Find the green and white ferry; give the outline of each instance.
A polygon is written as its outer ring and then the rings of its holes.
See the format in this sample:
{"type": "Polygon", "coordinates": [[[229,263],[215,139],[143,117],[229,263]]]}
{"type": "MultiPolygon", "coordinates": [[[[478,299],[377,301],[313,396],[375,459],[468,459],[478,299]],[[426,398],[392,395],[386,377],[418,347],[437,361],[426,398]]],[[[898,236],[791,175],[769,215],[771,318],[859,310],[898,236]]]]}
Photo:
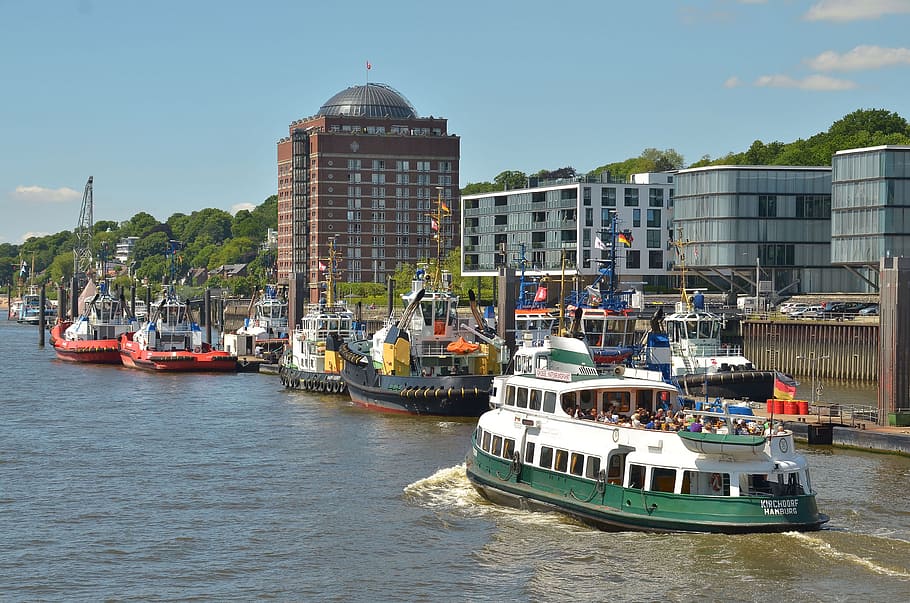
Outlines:
{"type": "Polygon", "coordinates": [[[806,459],[795,451],[792,431],[739,435],[737,423],[744,416],[725,406],[720,413],[699,412],[721,425],[718,433],[649,429],[608,422],[615,416],[630,416],[639,408],[654,411],[677,398],[677,389],[663,381],[659,372],[622,367],[597,368],[584,341],[552,335],[543,345],[519,347],[514,358],[514,373],[494,378],[489,411],[480,417],[466,462],[467,478],[482,496],[495,503],[534,510],[563,512],[600,529],[666,532],[711,532],[728,533],[806,531],[818,530],[829,518],[818,511],[806,459]],[[607,421],[574,417],[608,415],[607,421]]]}

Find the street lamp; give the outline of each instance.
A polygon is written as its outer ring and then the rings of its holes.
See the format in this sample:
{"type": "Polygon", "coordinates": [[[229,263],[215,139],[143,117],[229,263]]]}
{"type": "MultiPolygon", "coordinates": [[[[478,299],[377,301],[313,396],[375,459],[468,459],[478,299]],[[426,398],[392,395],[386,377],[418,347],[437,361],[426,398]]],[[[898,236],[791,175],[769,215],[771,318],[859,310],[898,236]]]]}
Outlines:
{"type": "Polygon", "coordinates": [[[807,356],[798,355],[796,359],[812,362],[811,370],[812,384],[812,404],[816,405],[818,401],[818,389],[817,374],[818,362],[822,360],[826,360],[831,357],[827,355],[818,357],[813,355],[807,356]]]}

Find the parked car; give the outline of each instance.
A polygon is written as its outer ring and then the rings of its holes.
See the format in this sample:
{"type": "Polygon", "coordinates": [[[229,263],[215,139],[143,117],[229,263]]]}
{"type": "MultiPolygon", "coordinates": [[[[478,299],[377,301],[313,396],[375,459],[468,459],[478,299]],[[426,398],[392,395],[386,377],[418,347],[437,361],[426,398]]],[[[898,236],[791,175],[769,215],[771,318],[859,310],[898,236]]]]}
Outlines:
{"type": "Polygon", "coordinates": [[[796,311],[802,310],[810,306],[810,304],[803,302],[786,302],[780,306],[779,311],[784,314],[791,314],[796,311]]]}
{"type": "Polygon", "coordinates": [[[858,315],[863,316],[875,316],[879,315],[879,304],[869,304],[862,308],[858,311],[858,315]]]}
{"type": "Polygon", "coordinates": [[[821,305],[809,305],[805,307],[789,313],[790,318],[796,318],[800,319],[805,318],[818,318],[822,316],[824,312],[821,305]]]}

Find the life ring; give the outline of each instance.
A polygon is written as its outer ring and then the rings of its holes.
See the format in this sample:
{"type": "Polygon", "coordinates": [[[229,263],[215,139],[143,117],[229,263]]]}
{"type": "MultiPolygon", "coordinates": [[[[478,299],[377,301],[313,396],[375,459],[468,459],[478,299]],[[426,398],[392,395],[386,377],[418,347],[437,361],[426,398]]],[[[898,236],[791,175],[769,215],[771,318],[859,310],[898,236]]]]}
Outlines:
{"type": "Polygon", "coordinates": [[[720,473],[712,473],[710,480],[711,488],[716,492],[720,492],[722,485],[722,479],[720,473]]]}
{"type": "Polygon", "coordinates": [[[613,430],[612,438],[614,442],[615,443],[619,441],[619,432],[618,428],[613,430]]]}

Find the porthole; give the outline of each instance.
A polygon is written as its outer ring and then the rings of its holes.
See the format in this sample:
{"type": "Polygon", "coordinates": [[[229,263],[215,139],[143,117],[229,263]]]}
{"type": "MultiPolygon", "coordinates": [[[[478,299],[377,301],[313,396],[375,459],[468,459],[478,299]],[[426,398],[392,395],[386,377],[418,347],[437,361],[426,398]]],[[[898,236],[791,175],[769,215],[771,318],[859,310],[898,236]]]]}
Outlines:
{"type": "Polygon", "coordinates": [[[334,165],[333,164],[333,160],[328,160],[327,164],[330,166],[334,165]]]}
{"type": "Polygon", "coordinates": [[[333,174],[331,173],[328,174],[328,179],[333,179],[333,174]]]}
{"type": "Polygon", "coordinates": [[[333,192],[333,187],[329,186],[331,187],[328,187],[328,192],[333,192]]]}

